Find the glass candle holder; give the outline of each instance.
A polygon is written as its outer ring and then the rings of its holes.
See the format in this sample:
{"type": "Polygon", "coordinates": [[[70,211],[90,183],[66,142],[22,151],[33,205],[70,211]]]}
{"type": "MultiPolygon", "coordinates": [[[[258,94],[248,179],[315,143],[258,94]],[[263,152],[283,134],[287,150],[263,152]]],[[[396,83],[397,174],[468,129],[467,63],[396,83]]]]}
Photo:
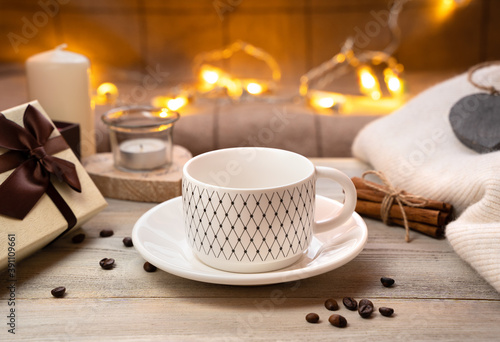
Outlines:
{"type": "Polygon", "coordinates": [[[172,164],[173,134],[173,129],[174,123],[180,118],[177,112],[170,111],[165,108],[156,108],[148,106],[127,106],[125,107],[119,107],[105,113],[102,117],[103,122],[107,125],[110,137],[110,142],[114,160],[115,167],[123,171],[130,172],[145,172],[160,169],[166,169],[172,164]]]}

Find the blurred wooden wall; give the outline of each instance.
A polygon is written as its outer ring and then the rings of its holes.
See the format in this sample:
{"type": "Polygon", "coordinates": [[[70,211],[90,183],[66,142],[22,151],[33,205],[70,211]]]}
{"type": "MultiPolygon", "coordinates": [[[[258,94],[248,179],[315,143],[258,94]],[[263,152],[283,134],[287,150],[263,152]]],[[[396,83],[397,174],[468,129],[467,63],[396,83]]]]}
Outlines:
{"type": "MultiPolygon", "coordinates": [[[[358,45],[368,48],[383,48],[390,38],[383,20],[387,16],[388,0],[133,0],[42,0],[38,1],[18,0],[0,0],[0,63],[23,63],[30,55],[50,49],[61,43],[67,43],[70,50],[88,55],[99,75],[105,75],[108,70],[127,70],[142,73],[149,67],[169,72],[169,82],[189,81],[192,77],[191,66],[193,58],[200,52],[220,48],[238,39],[246,41],[267,50],[276,58],[282,68],[284,81],[298,83],[299,76],[338,52],[343,41],[350,35],[356,36],[358,45]]],[[[409,0],[399,20],[403,39],[396,56],[408,71],[454,70],[461,71],[480,61],[500,59],[500,0],[460,0],[468,4],[449,11],[443,9],[448,0],[409,0]]],[[[266,67],[241,56],[226,64],[232,71],[253,74],[262,72],[266,67]]]]}

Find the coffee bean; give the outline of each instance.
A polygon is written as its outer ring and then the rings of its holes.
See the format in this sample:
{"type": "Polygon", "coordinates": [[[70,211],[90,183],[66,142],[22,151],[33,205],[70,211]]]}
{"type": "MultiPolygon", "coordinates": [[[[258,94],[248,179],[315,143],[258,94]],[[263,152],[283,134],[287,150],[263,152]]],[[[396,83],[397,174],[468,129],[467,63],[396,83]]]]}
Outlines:
{"type": "Polygon", "coordinates": [[[373,305],[365,304],[361,305],[361,303],[358,309],[358,311],[359,314],[362,318],[366,318],[370,317],[373,312],[374,308],[373,305]]]}
{"type": "Polygon", "coordinates": [[[375,306],[373,304],[370,300],[366,299],[361,299],[359,302],[359,306],[365,305],[369,305],[373,307],[375,306]]]}
{"type": "Polygon", "coordinates": [[[101,230],[100,235],[102,237],[109,237],[113,235],[114,233],[114,231],[110,229],[103,229],[105,230],[101,230]]]}
{"type": "Polygon", "coordinates": [[[62,286],[60,286],[51,290],[51,293],[54,297],[59,298],[63,297],[66,291],[66,288],[62,286]]]}
{"type": "Polygon", "coordinates": [[[115,260],[112,258],[103,258],[99,263],[102,268],[108,270],[113,268],[115,264],[115,260]]]}
{"type": "Polygon", "coordinates": [[[324,304],[325,308],[328,310],[333,311],[337,311],[339,308],[337,301],[334,299],[327,299],[324,304]]]}
{"type": "Polygon", "coordinates": [[[315,313],[310,313],[306,315],[306,321],[310,323],[317,323],[319,320],[319,315],[315,313]]]}
{"type": "Polygon", "coordinates": [[[133,242],[131,238],[129,237],[125,237],[123,240],[123,244],[127,247],[131,247],[133,246],[133,242]]]}
{"type": "Polygon", "coordinates": [[[395,280],[391,278],[387,277],[382,277],[381,279],[381,283],[382,283],[384,287],[388,287],[392,286],[395,282],[395,280]]]}
{"type": "Polygon", "coordinates": [[[357,308],[357,302],[354,298],[350,297],[344,297],[343,299],[343,303],[346,308],[352,311],[355,311],[357,308]]]}
{"type": "Polygon", "coordinates": [[[380,306],[379,311],[383,316],[388,317],[392,316],[392,315],[394,312],[395,311],[391,308],[385,307],[381,307],[380,306]]]}
{"type": "Polygon", "coordinates": [[[143,266],[144,270],[147,272],[155,272],[157,269],[157,267],[148,262],[145,262],[143,266]]]}
{"type": "Polygon", "coordinates": [[[334,326],[341,328],[343,328],[347,326],[347,320],[343,316],[335,314],[334,314],[329,317],[329,322],[334,326]]]}
{"type": "Polygon", "coordinates": [[[358,311],[359,315],[363,318],[367,318],[370,317],[374,310],[374,306],[372,302],[370,300],[366,299],[361,299],[359,303],[358,311]]]}
{"type": "Polygon", "coordinates": [[[77,244],[78,244],[84,241],[85,237],[85,234],[81,233],[78,234],[72,237],[72,243],[77,244]]]}

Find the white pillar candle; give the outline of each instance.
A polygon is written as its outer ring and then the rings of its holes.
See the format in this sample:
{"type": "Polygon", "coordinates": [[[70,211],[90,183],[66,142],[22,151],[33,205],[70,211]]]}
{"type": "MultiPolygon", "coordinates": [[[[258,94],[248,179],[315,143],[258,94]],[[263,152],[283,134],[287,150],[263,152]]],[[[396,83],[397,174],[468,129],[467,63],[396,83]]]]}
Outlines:
{"type": "Polygon", "coordinates": [[[91,103],[90,74],[90,62],[84,55],[62,50],[67,46],[63,44],[55,49],[32,56],[26,62],[29,98],[33,100],[38,100],[52,120],[76,123],[80,124],[81,154],[83,158],[95,153],[95,133],[94,118],[91,103]]]}
{"type": "Polygon", "coordinates": [[[148,139],[136,139],[128,140],[120,144],[119,149],[119,166],[132,170],[151,170],[159,168],[165,165],[168,161],[166,147],[164,141],[157,139],[148,139]]]}

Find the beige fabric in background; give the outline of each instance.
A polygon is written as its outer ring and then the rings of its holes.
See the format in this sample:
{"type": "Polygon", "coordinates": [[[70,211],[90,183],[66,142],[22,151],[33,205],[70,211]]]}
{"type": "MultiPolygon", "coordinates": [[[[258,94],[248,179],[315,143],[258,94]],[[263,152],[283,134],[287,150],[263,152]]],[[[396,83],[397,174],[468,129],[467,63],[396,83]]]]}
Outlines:
{"type": "MultiPolygon", "coordinates": [[[[462,145],[454,135],[448,119],[450,108],[462,97],[472,94],[482,92],[467,81],[467,75],[463,74],[435,86],[418,95],[399,110],[366,126],[358,135],[353,143],[353,155],[371,164],[375,169],[383,171],[394,185],[415,194],[453,204],[459,214],[458,218],[446,227],[446,236],[454,250],[500,292],[500,151],[484,154],[479,154],[462,145]]],[[[500,66],[484,68],[474,74],[474,79],[484,85],[493,85],[500,90],[500,66]]]]}

